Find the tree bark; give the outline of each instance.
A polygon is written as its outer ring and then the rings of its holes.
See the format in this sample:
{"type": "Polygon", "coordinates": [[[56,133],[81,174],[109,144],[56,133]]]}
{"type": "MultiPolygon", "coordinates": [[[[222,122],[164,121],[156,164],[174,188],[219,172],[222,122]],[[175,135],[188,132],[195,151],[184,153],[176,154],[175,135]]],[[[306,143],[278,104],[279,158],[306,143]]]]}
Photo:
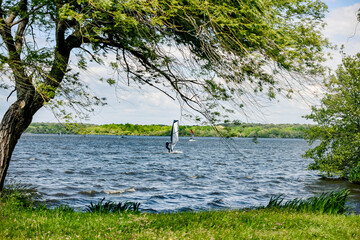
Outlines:
{"type": "Polygon", "coordinates": [[[25,99],[20,99],[11,105],[5,114],[0,125],[0,194],[4,186],[5,179],[10,162],[11,157],[17,143],[22,134],[27,128],[30,124],[32,120],[34,114],[41,108],[42,104],[40,103],[35,105],[34,102],[23,100],[25,99]]]}

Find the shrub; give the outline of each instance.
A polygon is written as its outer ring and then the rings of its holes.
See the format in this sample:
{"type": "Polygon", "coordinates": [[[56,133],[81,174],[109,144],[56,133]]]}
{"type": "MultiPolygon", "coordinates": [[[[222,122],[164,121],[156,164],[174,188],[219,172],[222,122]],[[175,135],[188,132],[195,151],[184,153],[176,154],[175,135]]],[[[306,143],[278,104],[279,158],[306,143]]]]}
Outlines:
{"type": "Polygon", "coordinates": [[[360,162],[358,162],[358,165],[356,167],[352,168],[348,176],[349,181],[352,182],[356,183],[360,183],[360,162]]]}

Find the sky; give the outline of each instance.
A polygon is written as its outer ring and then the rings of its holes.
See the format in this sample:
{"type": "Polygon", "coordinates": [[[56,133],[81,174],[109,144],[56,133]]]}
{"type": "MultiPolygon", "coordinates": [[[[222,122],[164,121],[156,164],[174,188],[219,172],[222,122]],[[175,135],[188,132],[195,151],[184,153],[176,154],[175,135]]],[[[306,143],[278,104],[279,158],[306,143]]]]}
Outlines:
{"type": "MultiPolygon", "coordinates": [[[[182,108],[178,102],[174,101],[162,93],[150,88],[138,89],[135,85],[130,83],[130,87],[120,84],[116,89],[96,80],[101,77],[105,78],[112,76],[112,71],[103,67],[95,66],[90,68],[86,74],[81,74],[82,78],[89,86],[96,95],[107,98],[107,105],[96,108],[94,113],[90,114],[90,118],[86,121],[82,120],[83,123],[102,124],[116,123],[149,124],[161,124],[170,125],[174,119],[179,119],[181,124],[191,125],[196,123],[188,120],[184,117],[182,108]]],[[[333,43],[339,45],[344,45],[346,53],[352,55],[360,52],[360,25],[356,20],[356,13],[360,6],[360,0],[323,0],[328,5],[329,11],[324,22],[328,24],[323,34],[333,43]]],[[[271,123],[279,124],[282,123],[313,123],[302,116],[310,113],[311,105],[319,101],[319,99],[307,99],[305,102],[301,97],[296,97],[292,100],[280,98],[258,109],[252,109],[248,112],[246,118],[242,113],[238,113],[232,117],[244,122],[271,123]]],[[[42,108],[34,117],[33,122],[57,122],[59,121],[48,108],[42,108]]],[[[7,101],[8,92],[0,89],[0,116],[2,117],[14,98],[12,97],[7,101]]],[[[333,59],[327,63],[334,69],[341,63],[341,58],[339,54],[334,52],[333,59]]]]}

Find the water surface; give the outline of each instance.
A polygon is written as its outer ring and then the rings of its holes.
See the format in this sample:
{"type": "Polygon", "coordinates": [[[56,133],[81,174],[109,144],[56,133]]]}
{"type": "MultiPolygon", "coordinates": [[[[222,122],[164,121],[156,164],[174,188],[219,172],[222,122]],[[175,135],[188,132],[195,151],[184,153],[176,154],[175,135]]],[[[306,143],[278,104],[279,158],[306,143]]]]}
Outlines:
{"type": "Polygon", "coordinates": [[[83,209],[92,202],[97,202],[103,198],[114,201],[136,201],[141,203],[141,209],[155,211],[202,210],[222,208],[243,208],[266,205],[271,197],[284,193],[285,199],[303,198],[312,196],[317,193],[342,188],[349,188],[351,192],[350,202],[356,211],[359,212],[360,188],[356,185],[336,180],[325,180],[312,171],[305,170],[311,160],[304,159],[300,156],[309,148],[303,139],[258,139],[257,145],[251,139],[239,138],[230,140],[218,138],[198,138],[193,142],[186,138],[182,138],[176,147],[177,153],[168,154],[164,146],[169,137],[155,137],[133,136],[129,137],[111,136],[47,135],[25,134],[20,140],[15,150],[8,172],[8,178],[23,183],[32,185],[43,195],[42,199],[51,205],[67,204],[74,208],[83,209]]]}

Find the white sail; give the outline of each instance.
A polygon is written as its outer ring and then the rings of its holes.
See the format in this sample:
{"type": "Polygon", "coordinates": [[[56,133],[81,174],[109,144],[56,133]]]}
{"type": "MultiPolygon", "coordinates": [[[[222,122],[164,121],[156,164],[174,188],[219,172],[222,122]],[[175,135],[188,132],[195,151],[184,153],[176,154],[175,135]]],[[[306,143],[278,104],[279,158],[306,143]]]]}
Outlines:
{"type": "Polygon", "coordinates": [[[174,120],[172,128],[170,142],[170,146],[171,152],[172,152],[179,139],[179,122],[178,120],[174,120]]]}

